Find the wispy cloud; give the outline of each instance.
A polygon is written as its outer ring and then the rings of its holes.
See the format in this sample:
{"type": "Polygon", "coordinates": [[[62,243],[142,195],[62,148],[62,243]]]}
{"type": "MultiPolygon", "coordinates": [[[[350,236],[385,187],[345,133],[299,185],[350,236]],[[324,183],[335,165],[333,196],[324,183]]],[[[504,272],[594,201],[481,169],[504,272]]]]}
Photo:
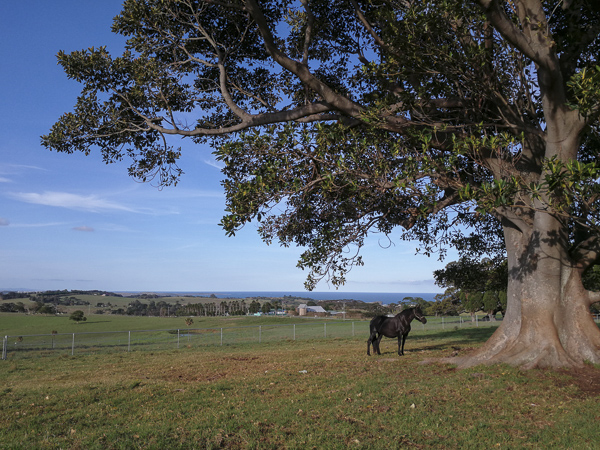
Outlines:
{"type": "Polygon", "coordinates": [[[10,222],[6,219],[0,217],[0,226],[8,226],[10,222]]]}
{"type": "Polygon", "coordinates": [[[34,170],[47,171],[47,169],[42,167],[30,165],[18,164],[10,164],[7,166],[21,169],[29,169],[34,170]]]}
{"type": "Polygon", "coordinates": [[[25,170],[32,170],[47,171],[47,169],[40,167],[31,165],[15,164],[0,164],[0,174],[14,174],[21,173],[25,170]]]}
{"type": "Polygon", "coordinates": [[[93,232],[95,231],[93,227],[85,226],[80,226],[72,228],[72,230],[76,231],[87,232],[93,232]]]}
{"type": "Polygon", "coordinates": [[[95,195],[80,195],[63,192],[48,191],[41,193],[18,193],[8,194],[13,198],[28,203],[79,210],[94,212],[107,211],[117,211],[136,212],[134,209],[119,203],[104,199],[95,195]]]}
{"type": "Polygon", "coordinates": [[[215,160],[211,160],[205,159],[204,162],[206,164],[217,169],[221,170],[226,166],[223,163],[215,160]]]}
{"type": "Polygon", "coordinates": [[[9,183],[13,181],[9,179],[4,177],[0,177],[0,183],[9,183]]]}
{"type": "Polygon", "coordinates": [[[64,222],[44,222],[42,223],[10,223],[10,227],[13,228],[39,228],[48,227],[63,226],[67,224],[64,222]]]}

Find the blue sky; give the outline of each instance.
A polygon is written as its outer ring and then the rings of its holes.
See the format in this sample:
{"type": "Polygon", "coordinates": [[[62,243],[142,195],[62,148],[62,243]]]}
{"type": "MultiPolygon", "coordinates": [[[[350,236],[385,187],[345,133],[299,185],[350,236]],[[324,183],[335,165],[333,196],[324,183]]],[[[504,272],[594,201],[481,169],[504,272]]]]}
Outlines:
{"type": "MultiPolygon", "coordinates": [[[[75,81],[69,81],[55,61],[58,50],[72,51],[105,44],[114,55],[121,53],[124,39],[109,32],[112,19],[120,10],[121,0],[88,1],[75,0],[4,2],[0,19],[0,62],[1,115],[0,138],[0,289],[94,289],[118,291],[301,291],[306,274],[295,267],[301,249],[265,245],[258,237],[253,223],[229,239],[218,225],[223,213],[225,201],[220,182],[222,176],[209,149],[182,140],[183,156],[179,164],[185,173],[177,187],[158,190],[149,184],[137,183],[127,176],[127,163],[105,165],[97,153],[67,155],[48,151],[40,145],[40,138],[64,112],[71,111],[81,87],[75,81]]],[[[377,236],[369,239],[363,253],[365,266],[352,270],[342,292],[424,293],[441,291],[433,284],[432,272],[452,260],[452,254],[445,262],[415,254],[416,243],[402,241],[398,230],[391,248],[383,249],[377,236]]],[[[316,291],[335,290],[322,281],[316,291]]]]}

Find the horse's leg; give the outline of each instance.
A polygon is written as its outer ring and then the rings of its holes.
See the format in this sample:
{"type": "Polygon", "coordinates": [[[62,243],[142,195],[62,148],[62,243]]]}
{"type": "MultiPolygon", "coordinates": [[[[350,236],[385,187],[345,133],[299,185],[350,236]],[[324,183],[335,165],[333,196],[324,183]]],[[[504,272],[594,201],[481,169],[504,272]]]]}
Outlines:
{"type": "Polygon", "coordinates": [[[408,334],[403,334],[405,335],[399,336],[399,342],[400,344],[400,339],[402,339],[401,352],[400,354],[400,347],[399,350],[399,354],[404,355],[404,346],[407,335],[408,334]]]}
{"type": "Polygon", "coordinates": [[[373,352],[375,353],[376,350],[374,341],[376,340],[376,333],[375,331],[371,331],[369,338],[367,342],[367,355],[371,356],[370,350],[370,346],[373,345],[373,352]]]}
{"type": "Polygon", "coordinates": [[[380,348],[380,343],[382,339],[383,335],[384,334],[379,334],[379,335],[375,342],[376,342],[377,348],[377,354],[380,355],[381,355],[380,348]]]}

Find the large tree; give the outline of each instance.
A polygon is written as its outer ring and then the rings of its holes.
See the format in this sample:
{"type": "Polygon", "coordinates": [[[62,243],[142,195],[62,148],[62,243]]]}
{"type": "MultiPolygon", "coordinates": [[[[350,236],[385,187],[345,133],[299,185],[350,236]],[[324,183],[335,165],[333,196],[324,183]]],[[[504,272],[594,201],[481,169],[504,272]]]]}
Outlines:
{"type": "Polygon", "coordinates": [[[311,289],[324,275],[337,285],[353,264],[362,264],[358,252],[368,232],[390,234],[398,227],[406,238],[420,238],[425,254],[452,245],[476,259],[506,250],[509,274],[508,305],[505,320],[485,346],[470,356],[456,361],[461,365],[504,362],[524,367],[581,365],[586,361],[600,363],[600,332],[588,311],[595,297],[582,286],[581,274],[599,259],[598,224],[598,135],[600,2],[592,0],[184,0],[126,0],[112,30],[128,37],[127,51],[114,59],[104,47],[57,55],[68,76],[84,84],[73,113],[63,115],[42,142],[49,148],[64,152],[100,150],[107,162],[130,158],[130,176],[164,185],[174,184],[181,173],[177,163],[180,151],[170,138],[178,136],[213,145],[225,166],[228,212],[221,223],[230,234],[254,219],[264,240],[306,247],[298,266],[311,270],[306,284],[311,289]]]}

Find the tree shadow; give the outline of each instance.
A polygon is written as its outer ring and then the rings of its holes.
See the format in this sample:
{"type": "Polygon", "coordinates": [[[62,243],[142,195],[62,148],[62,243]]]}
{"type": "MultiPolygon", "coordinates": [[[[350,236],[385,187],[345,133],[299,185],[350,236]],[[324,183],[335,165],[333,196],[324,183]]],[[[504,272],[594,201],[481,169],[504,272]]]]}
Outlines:
{"type": "Polygon", "coordinates": [[[106,320],[95,320],[93,321],[85,321],[77,322],[78,325],[92,324],[103,323],[110,323],[110,321],[106,320]]]}
{"type": "Polygon", "coordinates": [[[445,341],[439,345],[442,345],[471,344],[475,342],[480,342],[482,343],[488,340],[497,329],[495,326],[484,326],[486,327],[467,328],[455,330],[445,330],[434,333],[421,334],[407,337],[407,342],[410,340],[422,341],[439,339],[445,341]]]}
{"type": "MultiPolygon", "coordinates": [[[[452,347],[471,346],[478,343],[483,343],[488,340],[498,327],[482,327],[480,328],[474,328],[454,330],[449,330],[413,336],[409,336],[406,341],[405,352],[407,354],[428,350],[433,351],[441,351],[452,347]],[[419,342],[427,341],[438,340],[441,342],[430,345],[420,346],[419,342]]],[[[376,356],[397,355],[397,339],[382,339],[381,346],[386,346],[386,351],[381,350],[381,355],[376,356]]]]}

